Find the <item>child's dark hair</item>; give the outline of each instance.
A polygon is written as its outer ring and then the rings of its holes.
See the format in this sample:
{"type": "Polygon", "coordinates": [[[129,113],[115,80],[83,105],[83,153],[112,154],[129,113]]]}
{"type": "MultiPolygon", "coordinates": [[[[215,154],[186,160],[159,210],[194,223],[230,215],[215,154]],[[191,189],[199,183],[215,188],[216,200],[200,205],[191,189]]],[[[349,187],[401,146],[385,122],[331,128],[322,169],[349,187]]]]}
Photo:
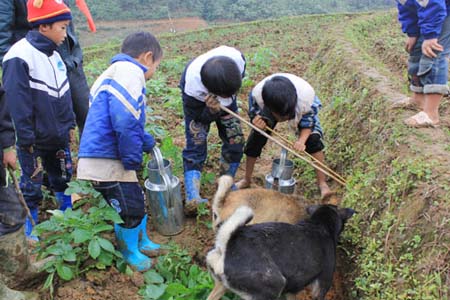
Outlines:
{"type": "Polygon", "coordinates": [[[274,76],[265,82],[262,91],[262,96],[265,106],[271,111],[281,116],[288,116],[290,120],[295,117],[295,114],[297,102],[297,94],[296,89],[292,82],[288,78],[281,76],[274,76]]]}
{"type": "Polygon", "coordinates": [[[148,32],[137,32],[131,34],[126,37],[122,44],[121,52],[130,56],[134,58],[138,58],[142,54],[151,51],[153,55],[153,61],[156,61],[162,58],[163,52],[159,43],[155,36],[148,32]]]}
{"type": "Polygon", "coordinates": [[[238,92],[242,83],[242,75],[236,63],[231,58],[224,56],[216,56],[207,60],[200,70],[201,81],[208,90],[210,92],[216,95],[224,97],[230,97],[238,92]]]}

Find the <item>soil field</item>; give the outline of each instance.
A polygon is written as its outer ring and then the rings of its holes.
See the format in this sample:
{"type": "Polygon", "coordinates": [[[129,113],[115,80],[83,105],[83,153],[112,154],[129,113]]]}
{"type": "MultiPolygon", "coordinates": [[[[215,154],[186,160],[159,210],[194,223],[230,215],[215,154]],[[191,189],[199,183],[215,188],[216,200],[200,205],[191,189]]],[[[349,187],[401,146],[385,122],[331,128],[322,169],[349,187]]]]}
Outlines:
{"type": "Polygon", "coordinates": [[[208,24],[202,19],[194,17],[186,18],[155,20],[118,21],[101,21],[95,22],[97,30],[94,34],[88,31],[86,26],[81,26],[77,27],[77,32],[78,30],[81,45],[85,47],[104,42],[114,39],[121,40],[130,33],[137,31],[149,31],[156,35],[164,33],[176,33],[190,31],[208,27],[208,24]]]}
{"type": "MultiPolygon", "coordinates": [[[[346,36],[347,26],[359,18],[371,24],[370,16],[340,15],[336,16],[315,16],[247,23],[239,25],[229,25],[181,34],[162,34],[160,40],[165,55],[157,72],[147,86],[150,94],[148,104],[151,109],[149,125],[163,127],[172,143],[167,155],[174,163],[174,174],[182,180],[182,168],[179,161],[184,144],[184,126],[180,95],[177,85],[184,67],[189,60],[219,45],[235,46],[244,53],[247,63],[246,75],[238,99],[241,117],[247,119],[247,96],[252,87],[266,76],[276,72],[285,72],[297,74],[314,83],[325,108],[350,103],[348,94],[360,88],[362,75],[368,77],[373,81],[382,84],[388,81],[379,92],[392,100],[397,94],[388,93],[386,86],[403,80],[405,57],[398,42],[387,43],[375,34],[367,34],[370,38],[363,39],[368,30],[361,26],[357,32],[363,36],[357,40],[364,46],[365,41],[372,57],[366,59],[368,64],[373,57],[383,62],[381,75],[363,62],[353,63],[355,69],[342,73],[339,65],[328,71],[321,81],[317,81],[322,66],[345,57],[355,61],[359,54],[350,37],[346,36]],[[342,88],[342,96],[334,90],[332,83],[348,77],[353,79],[342,88]],[[330,50],[337,52],[332,58],[326,56],[330,50]],[[330,94],[329,98],[320,96],[330,94]]],[[[98,34],[81,33],[83,46],[97,44],[85,49],[85,68],[90,84],[107,67],[109,59],[117,52],[118,43],[110,43],[111,38],[119,40],[128,33],[140,29],[159,33],[188,31],[208,27],[204,21],[196,18],[178,20],[98,23],[98,34]],[[110,44],[96,45],[104,41],[110,44]]],[[[355,267],[372,266],[371,253],[367,254],[366,263],[358,265],[358,255],[368,248],[363,245],[365,226],[378,216],[378,211],[385,208],[385,200],[381,195],[385,193],[384,181],[379,193],[371,192],[358,202],[368,205],[357,217],[363,220],[353,227],[363,228],[354,245],[344,238],[338,246],[338,262],[332,289],[327,296],[327,300],[357,299],[358,292],[365,293],[364,289],[377,288],[376,284],[356,288],[355,267]],[[379,208],[370,206],[380,200],[379,208]]],[[[68,283],[58,279],[55,285],[54,299],[75,300],[125,299],[132,300],[142,299],[137,292],[144,283],[143,276],[138,273],[128,276],[111,267],[103,271],[91,271],[68,283]]],[[[353,124],[364,124],[365,115],[346,121],[346,112],[363,108],[346,106],[341,117],[333,120],[334,124],[323,122],[326,143],[325,154],[332,169],[341,174],[351,178],[353,164],[357,165],[361,151],[351,151],[353,147],[367,144],[367,136],[361,137],[358,133],[359,127],[353,128],[353,124]],[[349,141],[340,136],[336,124],[345,123],[356,137],[349,141]],[[339,146],[344,139],[346,146],[339,146]]],[[[192,218],[186,220],[185,228],[180,234],[170,237],[159,235],[149,222],[149,236],[163,245],[173,241],[189,252],[193,262],[204,270],[206,253],[214,241],[214,233],[206,226],[212,217],[205,215],[198,219],[192,218]]],[[[203,172],[208,179],[202,185],[201,195],[211,200],[216,189],[215,182],[219,173],[221,143],[214,125],[208,138],[208,156],[203,172]]],[[[296,159],[294,176],[297,180],[297,192],[307,199],[308,204],[320,203],[319,192],[316,186],[314,168],[296,159]]],[[[280,147],[269,142],[255,168],[253,186],[263,187],[265,175],[270,172],[272,160],[280,155],[280,147]]],[[[373,182],[353,183],[353,190],[348,190],[330,180],[329,184],[341,198],[355,197],[361,189],[373,187],[373,182]]],[[[446,148],[438,152],[443,159],[442,168],[448,168],[448,128],[439,132],[439,141],[447,141],[446,148]]],[[[277,125],[276,131],[293,138],[292,130],[285,123],[277,125]]],[[[359,285],[369,274],[375,282],[384,275],[377,269],[371,273],[362,273],[359,285]]],[[[442,105],[444,121],[448,122],[449,103],[447,99],[442,105]]],[[[390,165],[374,165],[378,172],[389,170],[390,165]]],[[[389,231],[386,236],[376,237],[376,241],[385,241],[388,250],[389,231]]],[[[383,253],[376,252],[380,260],[390,256],[387,250],[383,253]]],[[[311,299],[306,290],[297,300],[311,299]]],[[[236,176],[238,180],[243,177],[244,169],[242,165],[236,176]]],[[[51,299],[45,290],[41,295],[44,300],[51,299]]],[[[398,34],[390,25],[385,27],[393,34],[398,34]]],[[[247,137],[250,130],[243,124],[244,133],[247,137]]],[[[403,198],[414,186],[402,191],[403,198]]],[[[447,256],[442,256],[442,265],[447,267],[446,260],[447,256]]],[[[342,111],[335,108],[329,117],[342,111]]],[[[370,127],[376,121],[370,114],[370,127]]],[[[404,279],[397,273],[399,285],[404,279]]],[[[419,149],[420,142],[410,142],[419,149]]],[[[38,291],[42,284],[30,288],[38,291]]],[[[365,299],[386,299],[369,296],[365,299]]],[[[387,41],[397,41],[397,35],[387,41]]],[[[363,170],[364,175],[374,170],[363,170]]],[[[384,265],[378,262],[373,264],[379,267],[384,265]]],[[[112,233],[108,240],[115,241],[112,233]]],[[[396,299],[422,299],[412,297],[396,299]]],[[[371,159],[368,155],[360,160],[371,159]]],[[[398,238],[399,246],[404,239],[398,238]]],[[[446,232],[442,225],[442,235],[446,232]]],[[[401,155],[394,152],[393,157],[401,155]]],[[[397,185],[391,189],[396,191],[397,185]]],[[[394,172],[395,177],[401,176],[394,172]]]]}
{"type": "MultiPolygon", "coordinates": [[[[281,22],[251,23],[240,26],[221,26],[218,30],[213,29],[180,35],[171,34],[160,39],[165,55],[156,77],[149,82],[150,96],[149,104],[154,110],[152,114],[162,117],[154,122],[165,128],[181,156],[181,150],[184,146],[183,121],[179,106],[180,100],[178,95],[172,98],[167,96],[177,90],[179,77],[184,66],[191,58],[220,45],[227,45],[237,47],[245,54],[247,61],[246,79],[239,95],[242,117],[247,119],[246,98],[252,86],[271,72],[278,71],[301,74],[308,68],[308,61],[312,60],[320,41],[317,30],[328,28],[335,22],[335,18],[331,17],[315,22],[303,21],[299,24],[295,19],[286,19],[281,22]],[[301,28],[303,35],[300,43],[297,36],[301,28]]],[[[97,22],[98,32],[94,34],[85,32],[80,33],[82,45],[97,44],[85,51],[85,68],[89,82],[93,82],[96,76],[106,68],[108,59],[116,52],[117,44],[111,43],[111,38],[119,40],[129,33],[138,30],[147,30],[157,33],[190,31],[208,26],[203,20],[196,18],[187,18],[170,21],[97,22]],[[104,47],[97,45],[103,41],[110,43],[111,47],[104,47]]],[[[144,284],[143,276],[136,272],[131,276],[119,273],[114,267],[103,271],[91,271],[77,279],[67,282],[56,280],[54,299],[75,300],[125,299],[132,300],[142,299],[137,290],[144,284]]],[[[160,236],[149,222],[149,236],[157,242],[164,244],[173,241],[188,251],[197,265],[205,268],[205,255],[214,243],[214,233],[204,224],[210,221],[211,216],[204,216],[200,220],[187,218],[184,231],[178,235],[170,237],[160,236]]],[[[297,192],[305,196],[310,204],[315,204],[320,202],[318,189],[315,184],[315,176],[311,167],[300,164],[296,167],[295,176],[298,180],[297,192]]],[[[272,160],[280,155],[280,148],[272,143],[268,143],[255,169],[253,186],[263,187],[265,175],[270,173],[272,160]]],[[[216,180],[219,173],[220,141],[216,129],[212,126],[209,142],[209,156],[204,168],[204,173],[212,174],[216,180]]],[[[343,277],[338,270],[335,275],[334,285],[327,298],[329,300],[345,300],[345,288],[343,284],[343,277]]],[[[215,190],[214,180],[202,186],[202,196],[212,200],[215,190]]],[[[279,124],[276,131],[289,133],[288,124],[279,124]]],[[[311,298],[306,290],[298,299],[305,300],[311,298]]],[[[243,177],[244,170],[242,165],[236,176],[239,179],[243,177]]],[[[51,299],[47,292],[41,292],[42,299],[51,299]]],[[[245,136],[249,134],[249,129],[243,125],[245,136]]],[[[330,180],[330,185],[334,188],[338,188],[330,180]]],[[[114,237],[111,233],[110,240],[114,242],[114,237]]],[[[177,173],[181,180],[182,175],[177,173]]]]}

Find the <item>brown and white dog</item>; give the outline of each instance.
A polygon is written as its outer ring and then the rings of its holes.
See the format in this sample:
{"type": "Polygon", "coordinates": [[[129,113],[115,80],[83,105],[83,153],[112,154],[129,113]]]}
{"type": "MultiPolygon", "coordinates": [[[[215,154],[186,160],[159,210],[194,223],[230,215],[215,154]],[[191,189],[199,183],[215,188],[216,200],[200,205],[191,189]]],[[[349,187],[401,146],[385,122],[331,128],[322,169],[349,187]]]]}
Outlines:
{"type": "Polygon", "coordinates": [[[299,220],[306,216],[305,207],[305,202],[303,198],[298,196],[284,194],[277,191],[260,188],[255,188],[232,191],[230,189],[233,184],[233,178],[228,175],[224,175],[219,178],[217,191],[213,199],[212,210],[212,218],[213,228],[216,232],[222,223],[231,216],[238,207],[243,206],[247,206],[251,208],[253,212],[253,218],[250,224],[266,222],[284,222],[294,224],[299,220]]]}

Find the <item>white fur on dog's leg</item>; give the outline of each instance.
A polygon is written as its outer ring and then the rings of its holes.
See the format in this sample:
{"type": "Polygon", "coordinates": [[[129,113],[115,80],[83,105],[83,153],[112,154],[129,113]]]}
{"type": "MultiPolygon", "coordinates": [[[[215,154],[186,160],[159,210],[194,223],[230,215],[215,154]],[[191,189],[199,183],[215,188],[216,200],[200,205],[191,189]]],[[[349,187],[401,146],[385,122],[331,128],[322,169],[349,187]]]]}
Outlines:
{"type": "Polygon", "coordinates": [[[216,280],[215,281],[215,285],[213,289],[209,295],[207,299],[208,300],[220,300],[222,296],[226,293],[227,289],[225,287],[220,281],[216,280]]]}
{"type": "Polygon", "coordinates": [[[319,281],[316,279],[310,284],[312,299],[318,299],[320,292],[320,288],[319,281]]]}

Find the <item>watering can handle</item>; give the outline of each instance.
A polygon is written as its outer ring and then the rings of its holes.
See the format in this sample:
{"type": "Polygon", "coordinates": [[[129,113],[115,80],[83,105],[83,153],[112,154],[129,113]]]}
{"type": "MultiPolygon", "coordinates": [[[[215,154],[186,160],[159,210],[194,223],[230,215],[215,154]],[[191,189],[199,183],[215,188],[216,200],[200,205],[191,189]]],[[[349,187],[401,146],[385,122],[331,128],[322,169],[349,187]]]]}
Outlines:
{"type": "Polygon", "coordinates": [[[153,157],[154,157],[157,163],[160,174],[163,179],[167,192],[168,190],[169,200],[169,208],[173,207],[172,198],[172,188],[171,179],[167,173],[165,171],[164,164],[164,160],[160,150],[157,146],[154,146],[152,150],[153,157]]]}

